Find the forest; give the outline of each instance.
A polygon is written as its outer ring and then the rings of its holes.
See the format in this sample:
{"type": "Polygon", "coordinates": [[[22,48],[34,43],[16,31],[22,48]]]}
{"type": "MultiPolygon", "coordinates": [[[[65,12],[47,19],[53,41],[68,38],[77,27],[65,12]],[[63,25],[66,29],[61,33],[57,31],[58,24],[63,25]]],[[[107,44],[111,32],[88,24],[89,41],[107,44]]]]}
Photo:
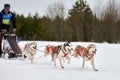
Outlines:
{"type": "MultiPolygon", "coordinates": [[[[99,14],[99,15],[92,11],[90,7],[85,0],[79,0],[75,2],[73,6],[68,12],[68,14],[66,18],[65,15],[65,7],[63,3],[57,2],[49,5],[47,11],[47,15],[41,16],[38,15],[41,14],[36,12],[35,16],[34,14],[33,16],[29,13],[27,17],[23,16],[25,15],[21,15],[16,12],[14,12],[17,20],[17,30],[16,34],[19,35],[17,36],[23,40],[35,40],[54,41],[70,41],[95,42],[103,42],[116,43],[120,42],[120,5],[114,0],[110,0],[109,2],[99,14]]],[[[99,9],[98,10],[99,12],[99,9]]]]}

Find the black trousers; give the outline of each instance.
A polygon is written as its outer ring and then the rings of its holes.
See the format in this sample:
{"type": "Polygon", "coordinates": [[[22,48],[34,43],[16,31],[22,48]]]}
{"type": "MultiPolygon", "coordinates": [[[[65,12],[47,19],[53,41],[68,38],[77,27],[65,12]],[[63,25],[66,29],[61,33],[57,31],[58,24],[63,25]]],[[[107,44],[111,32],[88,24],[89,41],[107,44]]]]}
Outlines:
{"type": "Polygon", "coordinates": [[[2,55],[2,45],[1,47],[2,43],[2,35],[0,31],[0,58],[2,55]]]}

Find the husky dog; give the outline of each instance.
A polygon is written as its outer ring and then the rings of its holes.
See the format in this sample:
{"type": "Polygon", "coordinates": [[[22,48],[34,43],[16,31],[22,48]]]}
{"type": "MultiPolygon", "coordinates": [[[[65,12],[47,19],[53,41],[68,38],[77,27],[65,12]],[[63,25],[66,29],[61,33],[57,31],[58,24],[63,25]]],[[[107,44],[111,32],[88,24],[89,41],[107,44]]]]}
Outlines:
{"type": "Polygon", "coordinates": [[[50,45],[46,45],[45,49],[44,50],[45,55],[44,53],[44,55],[45,57],[49,55],[51,55],[52,59],[53,62],[54,60],[54,54],[59,52],[60,48],[61,50],[61,45],[55,46],[50,45]]]}
{"type": "Polygon", "coordinates": [[[95,68],[94,59],[94,55],[95,55],[97,50],[95,45],[93,44],[89,44],[87,47],[87,48],[80,46],[81,45],[76,46],[76,47],[72,55],[73,56],[76,58],[82,57],[83,61],[82,66],[84,69],[85,61],[89,61],[90,60],[91,61],[91,65],[92,65],[94,71],[99,71],[95,68]]]}
{"type": "Polygon", "coordinates": [[[65,68],[64,67],[62,64],[62,60],[64,63],[65,60],[63,59],[67,59],[68,61],[68,63],[70,63],[71,57],[71,52],[72,48],[71,47],[70,42],[67,42],[62,45],[56,46],[55,46],[53,51],[51,55],[54,62],[55,67],[56,65],[56,60],[58,57],[60,64],[61,68],[65,68]]]}
{"type": "Polygon", "coordinates": [[[22,54],[22,58],[26,58],[30,59],[31,63],[33,63],[33,60],[35,56],[36,52],[37,44],[34,42],[30,43],[27,43],[23,49],[22,54]]]}

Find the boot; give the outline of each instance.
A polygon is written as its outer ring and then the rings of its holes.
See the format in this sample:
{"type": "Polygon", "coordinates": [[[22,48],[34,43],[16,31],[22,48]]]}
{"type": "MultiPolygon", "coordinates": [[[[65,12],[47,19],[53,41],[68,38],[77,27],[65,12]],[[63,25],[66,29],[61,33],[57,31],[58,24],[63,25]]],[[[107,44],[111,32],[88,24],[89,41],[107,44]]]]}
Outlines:
{"type": "Polygon", "coordinates": [[[14,58],[16,58],[16,54],[12,53],[10,53],[8,57],[9,59],[14,58]]]}

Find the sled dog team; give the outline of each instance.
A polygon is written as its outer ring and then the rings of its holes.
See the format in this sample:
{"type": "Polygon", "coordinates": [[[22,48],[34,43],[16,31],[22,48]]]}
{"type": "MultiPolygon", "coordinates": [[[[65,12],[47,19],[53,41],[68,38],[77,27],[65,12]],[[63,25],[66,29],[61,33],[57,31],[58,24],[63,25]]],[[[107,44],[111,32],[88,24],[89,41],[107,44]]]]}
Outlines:
{"type": "MultiPolygon", "coordinates": [[[[54,62],[54,66],[56,66],[56,59],[58,59],[60,64],[61,68],[65,68],[64,67],[62,63],[63,62],[66,60],[68,61],[68,65],[69,64],[71,60],[71,56],[76,57],[74,58],[79,58],[81,57],[83,61],[82,63],[82,67],[83,69],[85,65],[85,61],[90,61],[93,69],[94,71],[98,71],[95,67],[94,59],[94,55],[95,55],[97,50],[95,45],[93,44],[89,44],[86,48],[80,45],[77,45],[73,51],[73,48],[72,49],[71,44],[70,42],[66,42],[62,45],[54,46],[50,45],[46,45],[44,51],[43,50],[45,58],[46,56],[51,55],[52,61],[54,62]],[[71,53],[72,50],[73,52],[71,53]]],[[[33,59],[34,60],[37,49],[37,44],[34,42],[26,44],[22,51],[22,58],[28,58],[31,62],[32,63],[33,63],[33,59]]]]}

